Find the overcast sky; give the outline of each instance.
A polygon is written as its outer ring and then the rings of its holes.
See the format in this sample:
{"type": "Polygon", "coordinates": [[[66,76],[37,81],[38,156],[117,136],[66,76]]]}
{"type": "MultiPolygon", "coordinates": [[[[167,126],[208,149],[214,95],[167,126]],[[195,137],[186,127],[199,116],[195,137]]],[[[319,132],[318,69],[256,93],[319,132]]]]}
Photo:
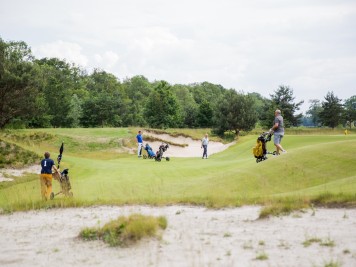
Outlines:
{"type": "Polygon", "coordinates": [[[0,37],[5,41],[25,41],[31,48],[36,58],[55,57],[77,64],[90,72],[96,67],[114,74],[121,80],[136,75],[143,75],[151,81],[164,80],[172,84],[186,84],[206,81],[245,92],[257,92],[268,98],[281,85],[286,85],[293,89],[296,101],[305,100],[302,111],[308,108],[310,99],[323,100],[328,91],[333,91],[335,95],[342,99],[346,99],[356,94],[356,0],[172,0],[4,0],[0,0],[0,37]]]}

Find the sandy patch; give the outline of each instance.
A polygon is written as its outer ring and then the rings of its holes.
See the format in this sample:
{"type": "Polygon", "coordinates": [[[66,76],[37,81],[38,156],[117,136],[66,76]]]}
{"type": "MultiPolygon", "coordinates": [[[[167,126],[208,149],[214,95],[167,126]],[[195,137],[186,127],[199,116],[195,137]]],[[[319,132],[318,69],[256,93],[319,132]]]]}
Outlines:
{"type": "MultiPolygon", "coordinates": [[[[169,142],[177,144],[187,145],[183,147],[179,146],[171,145],[164,154],[164,156],[173,157],[201,157],[203,153],[203,149],[201,147],[201,140],[194,140],[191,138],[182,136],[174,137],[170,135],[166,134],[157,134],[150,132],[144,132],[143,138],[144,140],[144,145],[147,143],[152,147],[154,152],[157,151],[162,142],[156,142],[158,141],[152,142],[145,142],[145,136],[149,136],[163,140],[169,142]]],[[[236,142],[233,142],[228,144],[224,144],[219,142],[210,141],[208,147],[208,156],[223,151],[236,142]]]]}
{"type": "Polygon", "coordinates": [[[14,179],[10,178],[5,178],[4,175],[17,176],[21,176],[25,173],[35,173],[39,174],[41,170],[41,166],[39,165],[33,165],[28,167],[19,169],[14,169],[8,168],[4,169],[0,169],[0,182],[7,181],[11,181],[14,179]]]}
{"type": "Polygon", "coordinates": [[[332,261],[337,262],[342,266],[356,266],[356,210],[328,209],[317,209],[314,215],[311,210],[285,217],[257,220],[260,208],[250,206],[231,209],[212,210],[201,207],[173,206],[161,207],[131,206],[119,207],[100,206],[88,208],[77,208],[22,212],[9,215],[0,215],[0,266],[180,266],[324,266],[332,261]],[[112,248],[100,241],[81,241],[77,237],[81,229],[101,225],[121,215],[126,215],[137,213],[167,217],[168,227],[164,232],[161,240],[144,240],[129,248],[112,248]],[[335,247],[328,247],[315,243],[305,248],[302,243],[312,237],[334,241],[335,247]],[[256,260],[257,256],[263,254],[268,256],[268,260],[256,260]]]}

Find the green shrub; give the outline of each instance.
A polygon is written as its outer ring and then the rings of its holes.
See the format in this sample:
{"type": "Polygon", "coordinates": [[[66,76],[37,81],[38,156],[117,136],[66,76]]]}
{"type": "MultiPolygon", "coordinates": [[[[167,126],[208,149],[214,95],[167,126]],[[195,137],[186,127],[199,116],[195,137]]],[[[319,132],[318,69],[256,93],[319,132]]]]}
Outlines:
{"type": "Polygon", "coordinates": [[[256,257],[255,259],[258,260],[262,260],[260,261],[267,260],[268,260],[268,255],[264,252],[260,252],[256,257]]]}
{"type": "Polygon", "coordinates": [[[302,243],[304,247],[308,247],[313,243],[320,243],[322,240],[321,239],[316,237],[311,237],[313,238],[310,238],[306,240],[302,243]]]}
{"type": "Polygon", "coordinates": [[[87,228],[83,229],[80,233],[80,237],[84,240],[88,241],[92,240],[96,240],[98,239],[97,230],[92,228],[87,228]]]}

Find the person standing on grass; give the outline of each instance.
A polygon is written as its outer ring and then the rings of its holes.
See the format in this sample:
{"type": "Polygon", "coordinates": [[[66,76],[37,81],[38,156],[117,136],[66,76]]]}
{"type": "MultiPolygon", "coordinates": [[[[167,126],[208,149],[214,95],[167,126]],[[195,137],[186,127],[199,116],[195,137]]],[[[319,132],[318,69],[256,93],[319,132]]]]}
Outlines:
{"type": "Polygon", "coordinates": [[[203,148],[204,149],[202,159],[204,159],[204,156],[206,160],[208,157],[207,152],[208,142],[209,144],[208,134],[206,133],[204,138],[202,139],[201,148],[203,148]]]}
{"type": "Polygon", "coordinates": [[[142,153],[143,141],[142,132],[140,131],[138,131],[138,133],[136,137],[136,138],[138,145],[138,152],[137,152],[139,159],[142,155],[142,153]]]}
{"type": "Polygon", "coordinates": [[[50,158],[50,154],[49,152],[45,152],[44,157],[45,157],[41,162],[41,167],[42,167],[40,176],[41,190],[42,200],[46,200],[50,199],[50,196],[52,192],[52,169],[56,170],[54,171],[58,173],[59,173],[59,171],[55,165],[54,161],[50,158]]]}
{"type": "Polygon", "coordinates": [[[278,108],[275,112],[275,116],[272,128],[270,129],[269,133],[273,133],[274,135],[274,144],[276,148],[276,155],[279,155],[281,151],[282,152],[286,152],[283,148],[281,144],[282,139],[284,135],[284,128],[283,117],[281,116],[281,112],[278,108]]]}

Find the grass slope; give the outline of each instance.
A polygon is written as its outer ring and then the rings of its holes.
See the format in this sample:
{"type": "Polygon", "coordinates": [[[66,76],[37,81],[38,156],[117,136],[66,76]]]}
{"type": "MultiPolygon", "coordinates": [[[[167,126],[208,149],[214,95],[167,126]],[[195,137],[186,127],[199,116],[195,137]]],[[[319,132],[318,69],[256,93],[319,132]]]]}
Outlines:
{"type": "MultiPolygon", "coordinates": [[[[223,152],[212,156],[207,160],[196,158],[172,158],[171,162],[138,159],[136,156],[118,152],[123,143],[130,144],[134,142],[135,131],[127,129],[50,129],[40,130],[54,135],[51,140],[41,140],[33,143],[7,136],[7,138],[37,153],[42,153],[47,150],[58,151],[60,140],[65,139],[65,150],[61,166],[70,169],[70,176],[75,198],[67,200],[59,197],[55,201],[43,203],[40,199],[40,185],[36,175],[21,183],[15,183],[0,189],[0,207],[6,210],[28,209],[49,206],[70,206],[100,204],[146,204],[161,205],[177,203],[187,203],[217,207],[228,206],[238,206],[244,204],[279,202],[282,198],[307,203],[312,199],[319,200],[328,195],[335,196],[342,196],[342,202],[356,203],[356,136],[330,135],[287,135],[282,142],[289,153],[276,157],[272,156],[257,165],[251,151],[257,136],[245,136],[240,138],[236,145],[232,146],[223,152]]],[[[16,135],[26,135],[31,131],[19,131],[16,135]]],[[[58,192],[59,184],[54,180],[54,191],[58,192]]],[[[53,159],[58,154],[52,151],[53,159]]],[[[272,141],[267,146],[273,148],[272,141]]]]}

